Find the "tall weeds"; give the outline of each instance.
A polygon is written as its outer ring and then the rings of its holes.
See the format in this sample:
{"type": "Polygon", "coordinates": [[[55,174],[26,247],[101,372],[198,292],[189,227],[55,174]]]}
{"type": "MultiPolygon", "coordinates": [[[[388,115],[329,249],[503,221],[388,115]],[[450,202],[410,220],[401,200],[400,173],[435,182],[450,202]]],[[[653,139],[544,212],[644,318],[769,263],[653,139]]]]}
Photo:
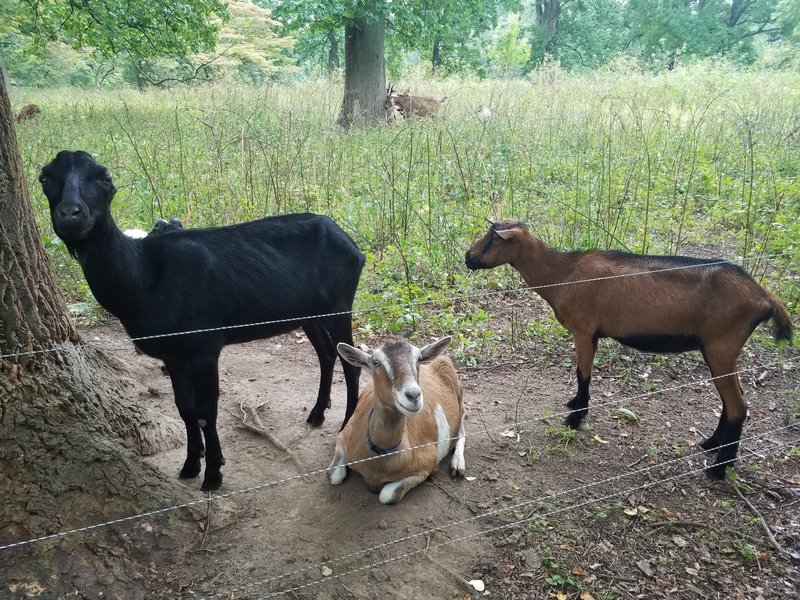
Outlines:
{"type": "MultiPolygon", "coordinates": [[[[113,212],[121,226],[149,228],[155,217],[180,217],[189,228],[223,225],[277,213],[307,211],[330,214],[371,257],[358,302],[392,304],[371,326],[417,319],[413,302],[438,299],[448,319],[457,311],[447,298],[486,283],[486,277],[468,278],[462,259],[467,244],[486,227],[485,218],[522,218],[546,241],[563,249],[602,247],[656,253],[724,256],[750,268],[797,312],[800,232],[800,74],[736,72],[712,63],[655,75],[627,69],[576,76],[549,69],[529,81],[409,81],[412,91],[450,97],[444,116],[438,120],[398,122],[365,130],[342,131],[333,126],[340,100],[340,87],[324,80],[253,88],[208,87],[162,91],[17,90],[16,103],[37,102],[43,114],[18,126],[21,147],[46,243],[54,237],[36,179],[38,168],[62,148],[86,149],[110,167],[119,191],[113,212]],[[490,106],[492,117],[484,123],[476,112],[480,105],[490,106]]],[[[70,294],[86,294],[78,271],[65,260],[56,260],[70,294]]],[[[514,274],[498,272],[489,277],[499,285],[512,285],[514,274]]],[[[469,321],[472,308],[462,306],[460,317],[469,321]]]]}

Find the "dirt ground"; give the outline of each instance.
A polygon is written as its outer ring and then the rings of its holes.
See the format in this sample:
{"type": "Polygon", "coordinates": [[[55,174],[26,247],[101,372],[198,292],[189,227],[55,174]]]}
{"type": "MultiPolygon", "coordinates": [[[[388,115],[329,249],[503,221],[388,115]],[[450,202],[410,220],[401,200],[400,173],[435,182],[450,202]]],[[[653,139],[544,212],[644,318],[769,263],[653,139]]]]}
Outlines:
{"type": "MultiPolygon", "coordinates": [[[[224,349],[221,361],[220,437],[227,461],[221,494],[247,490],[207,504],[202,540],[176,564],[152,564],[146,576],[150,598],[250,599],[272,597],[346,599],[591,598],[800,598],[800,564],[771,544],[754,510],[762,515],[779,545],[797,557],[800,552],[800,429],[787,427],[800,417],[800,363],[797,350],[764,348],[750,341],[740,361],[750,413],[737,469],[751,510],[728,482],[713,482],[699,472],[705,461],[694,445],[713,430],[721,406],[712,383],[688,383],[710,377],[699,356],[650,357],[607,342],[597,360],[590,413],[583,429],[574,435],[560,426],[565,402],[576,392],[571,348],[565,339],[541,348],[536,342],[520,344],[494,367],[460,368],[467,403],[466,480],[451,480],[444,460],[437,475],[411,492],[398,506],[382,506],[356,473],[339,487],[330,487],[322,470],[329,465],[344,410],[345,392],[340,364],[335,373],[332,404],[322,429],[311,429],[304,421],[317,393],[318,367],[312,346],[295,334],[224,349]],[[243,404],[255,407],[264,423],[291,450],[291,457],[261,436],[241,427],[243,404]],[[657,393],[683,384],[680,390],[657,393]]],[[[144,396],[169,419],[177,419],[170,384],[157,361],[135,354],[122,329],[112,325],[83,332],[88,342],[108,348],[144,375],[144,396]]],[[[147,459],[162,472],[176,476],[185,455],[184,445],[147,459]]],[[[199,479],[186,482],[203,499],[199,479]]],[[[419,333],[415,342],[430,341],[419,333]]]]}

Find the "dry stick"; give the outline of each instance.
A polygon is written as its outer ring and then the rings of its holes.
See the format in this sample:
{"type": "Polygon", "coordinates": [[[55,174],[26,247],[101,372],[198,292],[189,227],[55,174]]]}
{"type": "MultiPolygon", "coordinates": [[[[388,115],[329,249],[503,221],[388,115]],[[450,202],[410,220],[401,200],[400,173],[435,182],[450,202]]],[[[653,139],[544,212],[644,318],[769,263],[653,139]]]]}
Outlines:
{"type": "Polygon", "coordinates": [[[640,458],[633,462],[628,465],[627,464],[627,468],[632,468],[640,463],[644,460],[649,456],[649,454],[645,454],[640,457],[640,458]]]}
{"type": "Polygon", "coordinates": [[[730,481],[731,485],[739,497],[759,519],[760,522],[772,546],[777,550],[779,554],[790,557],[793,560],[798,561],[798,557],[784,549],[777,541],[761,513],[744,495],[735,481],[730,481]]]}
{"type": "Polygon", "coordinates": [[[467,591],[472,593],[476,589],[472,587],[466,579],[456,572],[442,563],[432,556],[427,556],[426,560],[428,560],[435,564],[438,568],[451,577],[463,587],[467,591]]]}
{"type": "Polygon", "coordinates": [[[243,419],[239,425],[266,438],[278,449],[285,453],[292,461],[301,472],[306,472],[308,469],[290,449],[279,439],[267,430],[256,411],[251,405],[240,403],[240,409],[244,415],[243,419]],[[255,424],[247,423],[248,416],[255,424]]]}

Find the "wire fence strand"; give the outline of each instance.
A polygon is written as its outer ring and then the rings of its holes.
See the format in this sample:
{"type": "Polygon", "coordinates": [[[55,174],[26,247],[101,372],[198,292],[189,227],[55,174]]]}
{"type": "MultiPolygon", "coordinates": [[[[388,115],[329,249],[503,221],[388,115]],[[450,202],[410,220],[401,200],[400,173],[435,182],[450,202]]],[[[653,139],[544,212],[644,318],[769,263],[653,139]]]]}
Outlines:
{"type": "MultiPolygon", "coordinates": [[[[414,301],[407,303],[410,308],[432,305],[440,305],[446,302],[463,301],[505,294],[543,290],[549,288],[587,283],[645,275],[650,275],[667,272],[698,268],[705,268],[727,264],[732,264],[727,259],[718,261],[627,273],[533,286],[523,286],[507,290],[496,290],[462,294],[443,299],[419,301],[414,301]]],[[[164,338],[207,333],[289,323],[301,323],[308,320],[374,312],[389,306],[389,302],[362,309],[329,312],[312,315],[266,320],[249,323],[200,328],[189,330],[131,337],[129,341],[138,342],[164,338]]],[[[66,341],[48,348],[14,353],[1,354],[0,359],[10,359],[58,351],[67,345],[66,341]]]]}

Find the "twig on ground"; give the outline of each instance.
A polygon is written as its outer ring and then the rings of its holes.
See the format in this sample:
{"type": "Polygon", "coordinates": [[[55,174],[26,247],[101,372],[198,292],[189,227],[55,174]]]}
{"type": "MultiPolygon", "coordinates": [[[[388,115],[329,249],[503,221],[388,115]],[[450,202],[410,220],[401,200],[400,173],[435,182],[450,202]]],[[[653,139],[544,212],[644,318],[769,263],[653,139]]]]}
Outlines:
{"type": "Polygon", "coordinates": [[[529,364],[534,361],[530,360],[526,360],[528,361],[514,362],[508,361],[486,366],[468,366],[460,367],[460,370],[467,371],[480,371],[491,370],[506,367],[516,367],[523,366],[529,364]]]}
{"type": "MultiPolygon", "coordinates": [[[[736,481],[730,481],[732,487],[739,497],[758,518],[771,544],[778,552],[780,554],[788,557],[797,562],[798,557],[784,549],[777,541],[768,525],[760,512],[741,491],[736,481]]],[[[741,477],[737,476],[740,481],[741,477]]]]}
{"type": "Polygon", "coordinates": [[[498,441],[494,439],[490,433],[486,424],[483,418],[482,410],[478,410],[477,413],[479,417],[484,428],[485,432],[487,436],[494,445],[501,448],[504,447],[498,441]]]}
{"type": "Polygon", "coordinates": [[[203,533],[202,538],[200,544],[200,549],[202,552],[207,537],[207,533],[210,527],[210,522],[211,500],[212,492],[208,490],[207,495],[208,499],[206,503],[206,513],[203,526],[203,533]]]}
{"type": "Polygon", "coordinates": [[[609,580],[612,581],[617,581],[629,583],[638,583],[638,580],[634,578],[621,576],[612,574],[595,573],[598,578],[609,580]]]}
{"type": "Polygon", "coordinates": [[[475,591],[475,587],[474,589],[465,578],[448,567],[443,564],[438,560],[432,556],[428,556],[426,559],[431,561],[445,573],[449,575],[457,582],[466,590],[471,592],[475,591]]]}
{"type": "Polygon", "coordinates": [[[279,439],[268,431],[256,411],[262,404],[255,408],[247,404],[240,403],[240,409],[244,416],[239,424],[239,426],[254,432],[264,437],[278,449],[286,454],[300,471],[304,472],[308,470],[296,455],[279,439]],[[249,417],[252,423],[247,422],[249,417]]]}
{"type": "Polygon", "coordinates": [[[628,465],[627,466],[628,469],[632,468],[640,463],[649,456],[649,454],[645,454],[640,457],[640,458],[633,462],[628,465]]]}

